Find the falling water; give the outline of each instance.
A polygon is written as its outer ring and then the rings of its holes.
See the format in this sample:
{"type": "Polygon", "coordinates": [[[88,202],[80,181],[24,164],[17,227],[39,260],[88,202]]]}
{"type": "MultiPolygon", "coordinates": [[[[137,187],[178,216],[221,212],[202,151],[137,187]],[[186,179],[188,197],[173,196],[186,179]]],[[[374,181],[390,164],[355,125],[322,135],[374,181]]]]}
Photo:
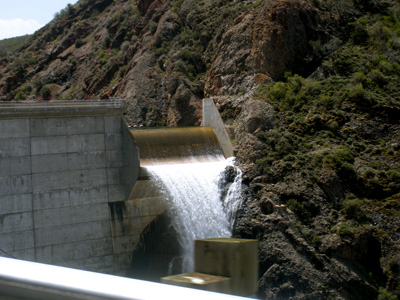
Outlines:
{"type": "Polygon", "coordinates": [[[169,202],[170,212],[173,228],[179,233],[178,240],[183,250],[182,272],[186,272],[193,271],[194,239],[221,237],[230,237],[232,226],[236,211],[241,201],[241,171],[235,167],[233,158],[228,159],[220,158],[213,156],[204,163],[204,156],[199,162],[196,158],[192,158],[184,163],[166,164],[146,166],[146,167],[158,183],[160,188],[165,195],[169,202]],[[236,176],[233,182],[225,193],[222,192],[221,182],[225,182],[224,176],[227,167],[235,168],[236,172],[236,176]],[[221,199],[221,194],[225,194],[224,199],[221,199]]]}

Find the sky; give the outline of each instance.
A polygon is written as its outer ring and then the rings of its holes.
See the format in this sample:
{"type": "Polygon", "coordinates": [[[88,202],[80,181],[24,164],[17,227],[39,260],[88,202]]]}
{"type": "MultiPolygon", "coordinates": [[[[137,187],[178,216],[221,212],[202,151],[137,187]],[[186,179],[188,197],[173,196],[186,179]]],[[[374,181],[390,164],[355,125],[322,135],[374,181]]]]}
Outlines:
{"type": "Polygon", "coordinates": [[[0,0],[0,40],[27,34],[31,34],[48,23],[53,19],[55,14],[65,8],[68,3],[75,4],[79,0],[0,0]]]}

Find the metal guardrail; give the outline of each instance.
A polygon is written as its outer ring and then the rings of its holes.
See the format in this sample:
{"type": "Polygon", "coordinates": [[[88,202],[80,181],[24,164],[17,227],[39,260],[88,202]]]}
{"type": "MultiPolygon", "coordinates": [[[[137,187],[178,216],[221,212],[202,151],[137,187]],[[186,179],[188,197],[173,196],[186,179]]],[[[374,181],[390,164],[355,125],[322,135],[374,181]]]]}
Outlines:
{"type": "Polygon", "coordinates": [[[145,281],[97,273],[49,265],[13,259],[0,257],[0,298],[9,300],[16,299],[60,299],[64,300],[77,299],[103,299],[126,300],[130,299],[141,300],[151,300],[155,299],[174,300],[202,300],[206,299],[225,300],[243,300],[248,298],[216,293],[145,281]]]}
{"type": "Polygon", "coordinates": [[[16,101],[0,101],[0,110],[3,111],[28,110],[32,109],[32,110],[40,108],[43,109],[47,109],[68,108],[72,107],[81,108],[123,108],[124,104],[123,100],[119,97],[113,97],[108,99],[94,100],[54,100],[50,101],[38,100],[16,101]]]}

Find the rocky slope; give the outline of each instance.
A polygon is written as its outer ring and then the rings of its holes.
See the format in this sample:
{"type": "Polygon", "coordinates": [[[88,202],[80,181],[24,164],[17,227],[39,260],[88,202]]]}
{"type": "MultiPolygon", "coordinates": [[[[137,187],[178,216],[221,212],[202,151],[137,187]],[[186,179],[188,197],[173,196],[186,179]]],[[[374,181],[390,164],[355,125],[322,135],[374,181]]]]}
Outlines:
{"type": "Polygon", "coordinates": [[[235,236],[260,239],[260,299],[395,299],[399,296],[400,256],[400,206],[399,135],[400,7],[396,1],[362,0],[325,1],[321,0],[260,0],[256,1],[224,0],[103,0],[89,1],[80,0],[75,6],[69,5],[48,25],[34,34],[29,42],[13,55],[2,55],[0,62],[0,96],[4,99],[87,99],[120,96],[128,102],[127,121],[134,126],[180,126],[200,124],[201,99],[208,96],[214,99],[226,123],[235,133],[234,143],[239,162],[245,174],[244,202],[236,220],[235,236]],[[286,205],[288,209],[279,212],[277,205],[286,205]]]}

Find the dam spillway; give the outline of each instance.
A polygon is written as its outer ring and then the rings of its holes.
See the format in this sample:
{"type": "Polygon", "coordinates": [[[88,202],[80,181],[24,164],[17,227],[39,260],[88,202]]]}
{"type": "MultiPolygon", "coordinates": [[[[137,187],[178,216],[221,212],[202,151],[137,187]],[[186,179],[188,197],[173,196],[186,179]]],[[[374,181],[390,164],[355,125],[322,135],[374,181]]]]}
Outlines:
{"type": "Polygon", "coordinates": [[[143,166],[159,164],[172,164],[182,162],[182,163],[189,162],[191,159],[208,161],[209,160],[223,160],[224,156],[219,146],[218,141],[211,127],[186,127],[182,128],[166,128],[144,129],[131,130],[135,143],[139,150],[140,160],[140,165],[143,166]]]}
{"type": "Polygon", "coordinates": [[[193,270],[193,244],[195,239],[223,237],[230,237],[232,220],[228,219],[234,215],[234,213],[240,200],[241,173],[239,169],[235,169],[235,179],[224,193],[226,168],[234,169],[233,158],[225,159],[213,129],[209,127],[193,127],[191,128],[146,129],[132,130],[132,134],[139,151],[141,166],[141,175],[150,176],[168,207],[167,211],[170,217],[171,223],[177,234],[177,240],[182,250],[181,263],[181,272],[188,272],[193,270]]]}
{"type": "MultiPolygon", "coordinates": [[[[172,128],[164,129],[169,137],[163,140],[159,137],[141,140],[144,144],[155,145],[162,142],[165,146],[149,147],[155,149],[168,150],[169,155],[162,155],[158,158],[145,155],[143,145],[140,162],[137,143],[141,144],[139,136],[135,138],[122,116],[125,110],[122,101],[62,101],[14,103],[8,102],[0,106],[0,256],[70,267],[111,274],[129,275],[134,260],[140,260],[136,250],[142,246],[141,237],[166,213],[169,203],[164,201],[165,195],[151,178],[146,166],[154,165],[154,161],[175,162],[189,161],[220,162],[225,160],[219,148],[221,141],[211,134],[215,129],[205,128],[190,129],[172,128]]],[[[221,188],[222,199],[227,199],[231,192],[221,188]]],[[[223,204],[224,211],[229,213],[230,208],[223,204]]],[[[236,186],[231,181],[228,186],[236,186]]]]}

